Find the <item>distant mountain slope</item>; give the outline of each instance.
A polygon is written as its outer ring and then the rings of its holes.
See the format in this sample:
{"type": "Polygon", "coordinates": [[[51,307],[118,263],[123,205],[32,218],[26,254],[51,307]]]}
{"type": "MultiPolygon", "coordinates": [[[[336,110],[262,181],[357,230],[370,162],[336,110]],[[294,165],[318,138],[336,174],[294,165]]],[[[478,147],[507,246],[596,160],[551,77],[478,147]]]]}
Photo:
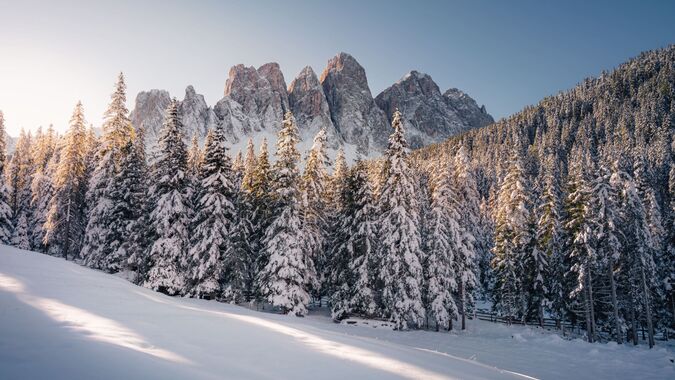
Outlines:
{"type": "Polygon", "coordinates": [[[604,72],[597,78],[587,79],[572,89],[544,99],[537,105],[528,107],[512,116],[484,128],[476,129],[453,137],[442,143],[426,147],[416,152],[416,157],[431,162],[443,154],[453,151],[458,144],[464,144],[470,149],[474,163],[481,179],[481,192],[486,198],[494,193],[508,165],[507,159],[515,147],[526,159],[530,179],[534,181],[544,160],[549,157],[560,163],[561,177],[565,177],[576,150],[590,150],[597,161],[613,161],[619,158],[628,166],[636,159],[644,159],[649,172],[647,178],[656,191],[663,210],[667,210],[668,173],[673,164],[675,121],[675,45],[667,48],[643,53],[610,72],[604,72]]]}

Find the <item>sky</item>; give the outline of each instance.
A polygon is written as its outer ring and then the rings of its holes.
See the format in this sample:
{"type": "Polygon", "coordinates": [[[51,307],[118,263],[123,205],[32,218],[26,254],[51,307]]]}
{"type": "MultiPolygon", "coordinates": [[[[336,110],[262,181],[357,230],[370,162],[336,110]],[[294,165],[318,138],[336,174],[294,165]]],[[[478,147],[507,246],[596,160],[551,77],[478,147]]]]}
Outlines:
{"type": "Polygon", "coordinates": [[[675,1],[395,1],[334,0],[330,1],[141,1],[32,1],[0,0],[0,108],[4,113],[8,134],[16,136],[21,128],[32,129],[53,124],[58,131],[65,131],[77,100],[83,101],[87,121],[99,126],[118,72],[125,73],[128,87],[128,105],[131,109],[137,92],[155,88],[165,89],[181,100],[187,85],[193,85],[211,106],[221,99],[230,66],[241,63],[257,67],[273,60],[281,65],[287,84],[308,64],[320,75],[328,60],[340,51],[351,53],[365,68],[373,97],[413,69],[430,74],[442,91],[452,87],[460,88],[481,103],[496,119],[510,115],[548,95],[570,88],[583,79],[613,68],[642,51],[665,47],[675,42],[675,1]]]}

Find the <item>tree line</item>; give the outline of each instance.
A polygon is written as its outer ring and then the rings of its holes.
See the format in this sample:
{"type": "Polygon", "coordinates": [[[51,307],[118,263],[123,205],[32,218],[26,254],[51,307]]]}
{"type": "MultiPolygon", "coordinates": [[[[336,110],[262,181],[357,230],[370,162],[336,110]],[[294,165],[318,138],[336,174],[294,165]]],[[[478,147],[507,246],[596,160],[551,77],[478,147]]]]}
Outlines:
{"type": "Polygon", "coordinates": [[[278,133],[273,160],[265,140],[256,148],[250,139],[246,151],[231,157],[222,124],[209,132],[202,149],[195,139],[187,146],[176,100],[169,105],[157,147],[146,152],[143,127],[130,124],[123,77],[119,76],[99,138],[86,126],[81,103],[76,106],[67,134],[58,137],[52,129],[32,135],[22,132],[10,161],[0,160],[5,173],[0,205],[0,239],[16,246],[74,260],[109,273],[122,272],[135,283],[165,293],[240,303],[254,301],[269,303],[284,313],[305,316],[311,299],[327,298],[335,321],[356,315],[389,319],[398,329],[419,328],[452,329],[455,320],[464,328],[476,296],[489,301],[496,312],[510,320],[542,321],[545,316],[584,326],[588,340],[638,341],[638,329],[645,325],[652,346],[657,332],[672,334],[675,303],[672,285],[675,281],[675,167],[673,163],[673,126],[675,122],[675,48],[646,53],[622,66],[495,124],[410,153],[399,113],[394,114],[388,148],[380,160],[361,160],[350,166],[341,150],[333,163],[327,156],[325,131],[320,131],[304,158],[297,149],[299,138],[293,115],[287,112],[278,133]]]}

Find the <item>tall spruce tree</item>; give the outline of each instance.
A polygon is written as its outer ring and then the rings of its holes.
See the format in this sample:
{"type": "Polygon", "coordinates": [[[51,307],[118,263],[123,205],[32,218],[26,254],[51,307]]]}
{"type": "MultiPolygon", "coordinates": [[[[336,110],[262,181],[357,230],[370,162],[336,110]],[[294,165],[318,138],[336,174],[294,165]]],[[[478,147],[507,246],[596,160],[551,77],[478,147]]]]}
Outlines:
{"type": "Polygon", "coordinates": [[[421,280],[423,276],[420,260],[422,253],[419,223],[418,207],[411,170],[408,160],[407,143],[404,136],[404,129],[400,111],[393,114],[392,126],[395,131],[390,135],[388,148],[385,154],[382,175],[383,182],[380,189],[379,206],[380,211],[379,230],[380,239],[377,256],[380,268],[380,280],[382,284],[382,294],[381,299],[384,315],[395,324],[396,329],[402,330],[422,325],[425,313],[422,298],[421,280]]]}
{"type": "Polygon", "coordinates": [[[218,126],[209,132],[206,139],[204,156],[199,168],[198,181],[199,185],[196,194],[196,209],[192,223],[193,227],[189,253],[190,259],[189,269],[190,287],[190,294],[200,297],[209,298],[219,297],[225,289],[224,299],[236,301],[243,290],[241,266],[237,265],[240,258],[233,255],[231,236],[234,229],[236,215],[235,204],[236,191],[231,160],[227,153],[225,134],[222,124],[218,126]]]}
{"type": "Polygon", "coordinates": [[[526,175],[518,149],[514,149],[510,161],[508,171],[500,187],[497,202],[495,240],[493,265],[495,276],[495,302],[494,306],[497,311],[508,318],[510,322],[513,317],[524,317],[525,309],[525,301],[522,260],[527,256],[531,247],[532,239],[530,231],[530,200],[527,192],[528,186],[526,175]]]}
{"type": "Polygon", "coordinates": [[[299,183],[298,163],[300,155],[296,147],[299,140],[297,127],[293,115],[288,111],[283,121],[283,125],[278,135],[276,161],[274,168],[274,193],[275,207],[273,220],[266,230],[263,241],[264,253],[267,257],[267,263],[259,275],[260,288],[268,301],[284,313],[302,316],[307,315],[307,307],[310,300],[309,289],[318,285],[313,260],[308,248],[307,239],[301,225],[299,183]]]}
{"type": "Polygon", "coordinates": [[[143,266],[148,269],[143,282],[144,286],[157,291],[171,295],[179,294],[185,290],[186,280],[186,266],[188,257],[189,239],[189,226],[192,207],[189,197],[190,192],[187,173],[187,151],[182,132],[183,128],[178,113],[178,103],[174,98],[166,111],[164,124],[160,135],[158,156],[153,168],[155,172],[153,176],[155,182],[150,188],[149,199],[153,202],[150,217],[150,228],[154,240],[147,256],[148,263],[143,266]]]}
{"type": "MultiPolygon", "coordinates": [[[[324,250],[328,226],[327,213],[327,196],[326,187],[328,183],[327,169],[330,164],[326,151],[326,131],[322,128],[314,138],[313,145],[307,155],[304,173],[301,178],[302,226],[309,252],[314,262],[319,278],[319,284],[323,284],[327,275],[327,258],[324,250]]],[[[322,294],[321,289],[313,289],[318,297],[322,294]]]]}
{"type": "Polygon", "coordinates": [[[110,272],[115,272],[120,270],[125,259],[126,253],[122,255],[119,250],[123,241],[128,238],[123,226],[128,226],[131,214],[124,212],[129,208],[118,204],[121,193],[125,191],[119,182],[122,178],[118,176],[124,162],[126,166],[129,162],[129,156],[134,150],[129,148],[134,139],[134,130],[129,118],[129,112],[126,106],[126,87],[123,74],[120,73],[109,105],[104,114],[103,135],[97,154],[97,163],[92,172],[87,192],[88,218],[81,255],[85,265],[110,272]]]}
{"type": "Polygon", "coordinates": [[[456,271],[462,244],[462,237],[463,233],[459,223],[460,216],[454,204],[458,203],[458,190],[452,177],[454,170],[454,163],[448,160],[446,165],[441,164],[434,169],[432,183],[432,198],[428,224],[428,239],[426,243],[426,258],[424,263],[425,293],[426,309],[433,321],[437,331],[441,328],[450,328],[452,320],[458,319],[458,312],[453,293],[457,291],[459,277],[456,271]]]}
{"type": "Polygon", "coordinates": [[[70,127],[66,135],[54,181],[54,195],[51,199],[44,229],[45,230],[44,243],[49,249],[48,254],[68,258],[78,259],[86,222],[86,209],[85,198],[87,185],[86,158],[86,128],[82,104],[78,102],[71,118],[70,127]]]}
{"type": "Polygon", "coordinates": [[[467,306],[473,305],[473,291],[477,284],[476,274],[477,270],[476,234],[485,233],[480,230],[479,197],[477,186],[466,147],[460,146],[454,158],[454,171],[451,178],[455,185],[457,196],[450,204],[462,221],[460,230],[461,236],[459,248],[456,254],[455,267],[457,278],[459,305],[459,311],[462,317],[461,326],[463,331],[466,327],[467,306]]]}
{"type": "Polygon", "coordinates": [[[9,199],[5,176],[1,174],[5,173],[6,157],[6,132],[4,122],[4,115],[2,111],[0,111],[0,244],[9,244],[13,232],[12,215],[12,209],[9,203],[9,199]]]}

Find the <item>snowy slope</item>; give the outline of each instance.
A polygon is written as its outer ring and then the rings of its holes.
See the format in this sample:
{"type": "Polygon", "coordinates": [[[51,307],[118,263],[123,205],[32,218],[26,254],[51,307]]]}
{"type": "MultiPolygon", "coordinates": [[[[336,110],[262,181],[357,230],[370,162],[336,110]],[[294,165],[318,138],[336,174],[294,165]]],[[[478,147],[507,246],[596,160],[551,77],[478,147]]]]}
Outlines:
{"type": "Polygon", "coordinates": [[[43,378],[96,379],[275,379],[282,378],[305,379],[397,379],[494,379],[569,378],[584,379],[615,378],[675,378],[672,348],[648,349],[562,341],[553,336],[526,329],[508,328],[487,323],[477,324],[465,335],[418,331],[401,333],[379,328],[338,325],[317,314],[304,319],[254,312],[240,307],[207,301],[167,297],[133,285],[122,279],[44,255],[0,246],[0,379],[38,379],[43,378]]]}

